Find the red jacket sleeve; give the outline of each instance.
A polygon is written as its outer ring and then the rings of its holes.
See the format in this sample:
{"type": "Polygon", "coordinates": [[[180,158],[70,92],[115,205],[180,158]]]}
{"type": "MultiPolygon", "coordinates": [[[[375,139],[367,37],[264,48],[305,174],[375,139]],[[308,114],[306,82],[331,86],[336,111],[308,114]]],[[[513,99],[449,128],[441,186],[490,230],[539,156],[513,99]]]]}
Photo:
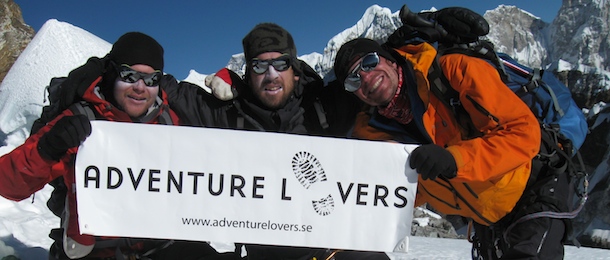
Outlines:
{"type": "Polygon", "coordinates": [[[12,151],[0,157],[0,195],[8,199],[18,201],[25,199],[37,191],[41,189],[50,181],[72,170],[74,164],[72,155],[76,152],[77,148],[72,148],[68,152],[59,162],[42,158],[38,152],[37,145],[41,136],[48,132],[58,119],[64,116],[72,114],[70,110],[66,110],[59,116],[42,128],[36,133],[28,138],[23,144],[12,151]]]}

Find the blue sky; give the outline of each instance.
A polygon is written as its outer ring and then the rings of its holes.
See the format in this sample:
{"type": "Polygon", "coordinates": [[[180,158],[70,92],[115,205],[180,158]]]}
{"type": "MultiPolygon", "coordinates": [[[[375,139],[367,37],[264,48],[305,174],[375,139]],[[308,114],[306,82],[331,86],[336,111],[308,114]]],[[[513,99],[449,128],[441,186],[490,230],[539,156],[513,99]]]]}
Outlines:
{"type": "Polygon", "coordinates": [[[111,43],[124,33],[130,31],[140,31],[150,35],[159,41],[165,49],[165,72],[172,74],[178,79],[185,79],[191,68],[202,74],[210,74],[225,66],[229,60],[231,55],[242,52],[241,39],[257,24],[263,22],[274,22],[287,29],[294,37],[299,55],[315,52],[322,53],[328,40],[345,29],[351,27],[360,19],[367,8],[375,4],[397,11],[406,3],[414,12],[434,7],[438,9],[450,6],[460,6],[469,8],[481,14],[496,7],[501,4],[514,5],[539,17],[544,21],[551,22],[558,12],[562,1],[510,0],[464,1],[460,2],[453,0],[407,1],[388,0],[368,1],[311,0],[307,1],[272,1],[250,0],[205,1],[115,0],[96,1],[92,0],[14,0],[21,8],[25,22],[37,31],[49,19],[55,19],[69,23],[84,29],[111,43]]]}

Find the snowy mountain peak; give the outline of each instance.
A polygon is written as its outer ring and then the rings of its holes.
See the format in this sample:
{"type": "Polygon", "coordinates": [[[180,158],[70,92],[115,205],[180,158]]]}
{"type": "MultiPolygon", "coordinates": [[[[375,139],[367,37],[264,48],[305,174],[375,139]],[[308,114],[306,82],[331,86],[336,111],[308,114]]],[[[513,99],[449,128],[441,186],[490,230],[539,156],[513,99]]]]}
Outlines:
{"type": "Polygon", "coordinates": [[[359,38],[359,37],[364,38],[377,39],[381,41],[385,40],[388,37],[387,30],[393,31],[399,27],[402,23],[398,17],[398,11],[393,13],[387,8],[381,7],[377,5],[373,5],[366,10],[360,20],[353,26],[343,31],[331,39],[325,49],[325,54],[327,49],[337,49],[344,43],[352,39],[359,38]]]}
{"type": "Polygon", "coordinates": [[[15,62],[0,85],[0,100],[11,100],[12,102],[0,103],[0,132],[7,134],[7,145],[13,147],[22,143],[22,138],[29,135],[29,129],[34,119],[38,118],[42,110],[42,104],[45,100],[45,88],[53,77],[66,76],[73,69],[85,63],[90,56],[103,56],[110,50],[111,44],[84,30],[67,23],[51,19],[44,24],[15,62]]]}
{"type": "Polygon", "coordinates": [[[503,14],[510,16],[515,15],[526,15],[530,16],[535,19],[541,19],[538,17],[531,13],[521,9],[516,6],[512,5],[506,5],[502,4],[493,10],[487,11],[485,12],[495,12],[503,14]]]}
{"type": "Polygon", "coordinates": [[[495,9],[488,11],[484,14],[484,18],[490,23],[490,32],[487,37],[495,44],[497,51],[506,53],[512,56],[520,62],[533,67],[540,67],[546,64],[546,60],[548,56],[547,47],[548,37],[547,28],[549,24],[528,12],[522,10],[514,6],[501,5],[495,9]]]}
{"type": "Polygon", "coordinates": [[[604,0],[586,0],[574,1],[564,0],[558,15],[553,22],[551,26],[551,40],[554,44],[552,60],[555,61],[561,59],[573,64],[582,64],[588,66],[598,67],[604,70],[610,70],[610,46],[608,43],[610,40],[610,27],[608,23],[610,19],[610,1],[604,0]]]}
{"type": "MultiPolygon", "coordinates": [[[[340,47],[346,42],[356,38],[365,38],[374,39],[380,42],[385,41],[390,34],[402,25],[402,23],[398,17],[399,11],[393,12],[388,8],[381,7],[377,5],[373,5],[366,10],[360,20],[353,26],[341,32],[329,40],[324,50],[323,56],[319,64],[311,67],[318,67],[322,70],[317,71],[323,76],[330,72],[333,65],[336,54],[340,47]]],[[[331,77],[324,80],[329,81],[334,79],[334,74],[331,77]]]]}

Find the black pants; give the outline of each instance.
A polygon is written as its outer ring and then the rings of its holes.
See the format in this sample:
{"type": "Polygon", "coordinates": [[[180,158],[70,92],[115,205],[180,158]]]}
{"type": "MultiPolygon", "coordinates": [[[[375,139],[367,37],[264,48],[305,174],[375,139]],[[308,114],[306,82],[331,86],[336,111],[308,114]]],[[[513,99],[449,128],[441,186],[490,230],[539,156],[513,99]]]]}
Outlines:
{"type": "Polygon", "coordinates": [[[379,252],[347,251],[314,248],[294,247],[279,246],[257,245],[246,245],[246,249],[248,253],[247,260],[310,260],[314,259],[321,260],[329,259],[338,260],[389,260],[389,257],[385,253],[379,252]]]}
{"type": "Polygon", "coordinates": [[[473,259],[484,259],[488,260],[505,259],[563,259],[564,253],[563,239],[565,234],[565,222],[559,219],[547,218],[546,217],[529,220],[516,225],[504,238],[503,229],[474,224],[476,234],[473,243],[473,259]]]}
{"type": "Polygon", "coordinates": [[[335,255],[334,259],[337,260],[389,260],[389,258],[385,253],[377,252],[372,252],[350,251],[340,251],[335,255]]]}
{"type": "Polygon", "coordinates": [[[231,260],[240,259],[233,252],[223,253],[219,253],[212,247],[208,244],[204,242],[186,241],[177,241],[167,248],[158,252],[151,256],[151,259],[163,259],[200,260],[231,260]]]}
{"type": "Polygon", "coordinates": [[[538,169],[541,173],[532,184],[528,186],[513,211],[496,223],[490,226],[486,226],[474,223],[474,231],[472,255],[474,259],[487,259],[491,260],[502,259],[563,259],[564,253],[564,243],[571,228],[571,220],[563,218],[534,217],[541,212],[565,213],[570,210],[568,206],[572,198],[568,175],[564,172],[558,173],[538,169]]]}

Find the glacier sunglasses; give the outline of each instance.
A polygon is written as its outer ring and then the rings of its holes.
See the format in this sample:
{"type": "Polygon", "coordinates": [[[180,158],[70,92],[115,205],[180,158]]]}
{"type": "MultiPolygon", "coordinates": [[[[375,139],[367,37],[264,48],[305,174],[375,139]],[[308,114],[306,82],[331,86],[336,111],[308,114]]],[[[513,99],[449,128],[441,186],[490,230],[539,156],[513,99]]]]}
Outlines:
{"type": "Polygon", "coordinates": [[[291,57],[287,55],[283,55],[277,58],[266,60],[261,60],[257,58],[253,58],[251,62],[251,66],[253,70],[256,74],[261,74],[265,73],[268,69],[270,65],[274,67],[275,70],[279,72],[284,71],[291,67],[291,57]]]}
{"type": "Polygon", "coordinates": [[[378,65],[380,61],[378,54],[375,51],[364,56],[359,64],[349,73],[344,82],[344,86],[346,91],[353,92],[357,91],[361,85],[361,80],[360,71],[364,71],[366,72],[374,70],[378,65]]]}
{"type": "Polygon", "coordinates": [[[122,64],[121,66],[117,67],[117,72],[119,77],[123,82],[130,83],[136,83],[141,78],[146,86],[151,87],[158,86],[163,75],[162,71],[157,70],[152,73],[144,73],[136,71],[126,64],[122,64]]]}

